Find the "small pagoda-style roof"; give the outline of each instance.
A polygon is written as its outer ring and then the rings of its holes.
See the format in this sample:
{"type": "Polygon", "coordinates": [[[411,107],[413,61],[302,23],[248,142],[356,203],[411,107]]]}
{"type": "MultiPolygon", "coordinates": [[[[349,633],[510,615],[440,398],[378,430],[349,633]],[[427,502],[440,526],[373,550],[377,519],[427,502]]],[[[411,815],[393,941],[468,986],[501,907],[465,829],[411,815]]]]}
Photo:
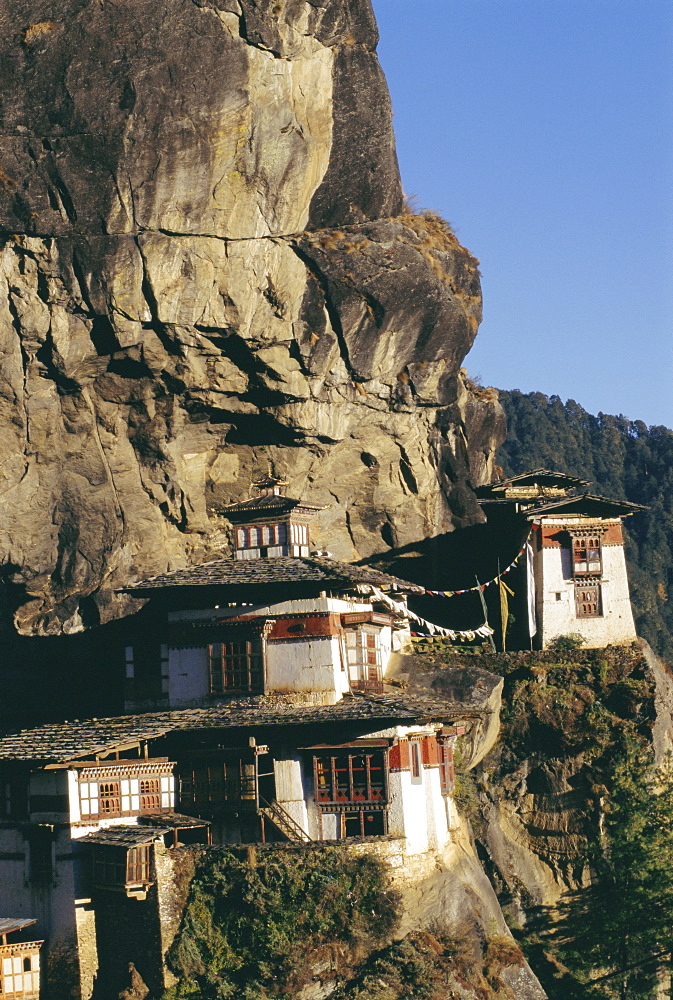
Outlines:
{"type": "Polygon", "coordinates": [[[233,522],[252,520],[256,517],[275,516],[287,514],[293,511],[300,513],[312,514],[324,508],[317,505],[313,505],[299,500],[278,494],[268,493],[243,501],[218,508],[218,512],[233,522]]]}
{"type": "Polygon", "coordinates": [[[476,487],[475,492],[478,498],[494,498],[521,499],[534,498],[540,496],[558,495],[590,485],[590,482],[577,477],[546,469],[538,469],[530,472],[522,473],[500,479],[490,484],[476,487]]]}
{"type": "Polygon", "coordinates": [[[348,589],[359,584],[372,584],[379,587],[388,587],[413,593],[424,593],[422,587],[373,568],[354,565],[319,556],[301,557],[280,556],[280,557],[243,560],[229,558],[214,560],[184,569],[152,577],[121,589],[127,592],[153,591],[171,588],[216,586],[237,588],[274,585],[311,583],[320,584],[323,589],[348,589]]]}
{"type": "Polygon", "coordinates": [[[234,523],[269,516],[277,517],[295,511],[299,514],[311,516],[323,508],[285,495],[285,489],[288,483],[269,472],[251,484],[259,495],[246,500],[223,506],[218,508],[218,513],[222,514],[234,523]]]}
{"type": "Polygon", "coordinates": [[[550,516],[571,515],[608,518],[623,517],[647,509],[645,506],[627,501],[617,500],[585,493],[579,496],[570,497],[553,502],[544,503],[527,509],[524,513],[529,521],[546,514],[550,516]]]}
{"type": "MultiPolygon", "coordinates": [[[[119,749],[166,736],[191,732],[286,727],[317,727],[322,733],[325,726],[336,725],[340,730],[349,725],[365,726],[365,732],[373,732],[398,724],[408,725],[433,719],[446,719],[465,715],[465,707],[452,704],[441,696],[415,697],[411,698],[398,695],[359,693],[345,696],[334,705],[318,705],[281,702],[274,695],[238,698],[203,708],[184,709],[52,724],[0,737],[0,759],[44,767],[66,767],[80,760],[110,755],[119,749]]],[[[120,760],[120,768],[130,761],[120,760]]]]}

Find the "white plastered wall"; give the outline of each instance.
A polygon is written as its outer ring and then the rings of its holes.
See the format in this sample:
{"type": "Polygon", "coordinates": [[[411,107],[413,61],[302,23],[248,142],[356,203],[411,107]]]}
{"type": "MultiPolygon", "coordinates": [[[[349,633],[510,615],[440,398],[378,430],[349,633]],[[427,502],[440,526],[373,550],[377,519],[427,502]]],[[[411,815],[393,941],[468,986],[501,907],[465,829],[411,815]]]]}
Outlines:
{"type": "Polygon", "coordinates": [[[267,692],[272,693],[287,694],[294,693],[312,693],[323,703],[333,703],[341,697],[348,684],[347,676],[342,666],[343,658],[340,640],[335,636],[292,642],[270,643],[266,648],[267,692]]]}
{"type": "MultiPolygon", "coordinates": [[[[442,792],[439,766],[422,765],[419,778],[414,777],[411,770],[391,771],[389,778],[390,804],[388,823],[389,834],[406,838],[406,854],[413,855],[429,851],[442,850],[449,841],[452,825],[452,800],[442,792]]],[[[398,736],[412,735],[421,731],[414,728],[398,727],[398,736]]]]}
{"type": "MultiPolygon", "coordinates": [[[[578,633],[583,636],[588,647],[597,648],[635,640],[636,634],[629,592],[626,566],[623,546],[619,544],[607,544],[602,547],[603,572],[601,584],[602,615],[594,618],[578,618],[576,612],[574,579],[573,581],[570,548],[558,546],[545,546],[536,553],[536,611],[540,640],[544,649],[557,636],[578,633]]],[[[558,520],[559,529],[569,522],[558,520]]]]}
{"type": "MultiPolygon", "coordinates": [[[[266,647],[266,683],[268,693],[314,695],[312,702],[333,703],[341,698],[349,689],[345,650],[339,637],[317,637],[293,642],[268,643],[266,647]]],[[[261,618],[282,615],[308,615],[328,612],[336,614],[371,611],[371,603],[327,597],[319,597],[277,603],[270,605],[250,605],[170,612],[169,622],[201,621],[243,616],[261,618]]],[[[168,650],[168,695],[170,707],[192,707],[211,703],[206,647],[196,646],[173,648],[168,650]]],[[[392,644],[392,629],[384,627],[381,634],[381,655],[384,670],[390,655],[392,644]]]]}
{"type": "Polygon", "coordinates": [[[304,776],[303,763],[299,755],[281,760],[274,760],[274,767],[276,794],[276,799],[282,807],[302,829],[313,838],[317,835],[309,830],[309,817],[304,787],[312,787],[312,776],[308,775],[304,776]]]}

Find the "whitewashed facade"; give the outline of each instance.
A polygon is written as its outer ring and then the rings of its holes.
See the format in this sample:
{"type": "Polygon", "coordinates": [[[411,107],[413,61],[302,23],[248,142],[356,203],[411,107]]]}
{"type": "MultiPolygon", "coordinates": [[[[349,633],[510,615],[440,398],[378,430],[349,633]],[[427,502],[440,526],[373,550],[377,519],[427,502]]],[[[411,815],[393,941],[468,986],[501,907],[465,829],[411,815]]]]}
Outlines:
{"type": "MultiPolygon", "coordinates": [[[[239,694],[293,695],[309,699],[314,703],[331,704],[352,690],[382,689],[383,673],[392,651],[404,645],[409,637],[408,626],[394,629],[391,616],[374,610],[371,602],[365,599],[319,596],[314,598],[255,605],[169,611],[167,617],[169,636],[172,627],[193,626],[193,635],[160,643],[162,686],[166,708],[209,706],[215,700],[239,694]],[[238,677],[232,666],[230,679],[217,658],[222,655],[222,643],[201,641],[198,633],[211,622],[214,636],[235,643],[254,642],[259,650],[241,653],[248,661],[255,655],[261,660],[257,666],[248,662],[252,674],[238,677]]],[[[132,645],[125,647],[126,676],[132,678],[137,654],[132,645]]]]}
{"type": "MultiPolygon", "coordinates": [[[[453,745],[464,729],[444,707],[407,704],[399,689],[386,689],[386,672],[392,653],[409,646],[410,632],[405,593],[420,589],[375,570],[338,563],[321,554],[309,557],[308,521],[317,508],[283,497],[275,480],[266,480],[259,498],[233,506],[234,556],[139,583],[136,596],[149,597],[151,615],[130,624],[121,659],[127,682],[127,712],[137,711],[140,699],[148,713],[48,727],[1,739],[0,743],[0,908],[37,920],[37,930],[46,942],[46,965],[53,969],[69,955],[62,994],[89,1000],[97,976],[116,977],[118,956],[110,951],[109,939],[119,937],[119,951],[133,957],[152,906],[160,915],[162,891],[155,871],[164,851],[185,841],[221,844],[324,841],[344,843],[391,837],[410,856],[443,852],[457,823],[453,795],[453,745]],[[141,700],[137,680],[147,682],[141,700]],[[380,588],[394,590],[394,602],[380,588]]],[[[157,991],[162,984],[162,954],[143,966],[144,979],[157,991]]]]}
{"type": "Polygon", "coordinates": [[[557,637],[572,634],[581,634],[587,647],[599,648],[611,644],[630,642],[637,639],[630,598],[621,524],[618,518],[593,518],[568,515],[541,519],[538,529],[539,541],[535,557],[536,613],[540,642],[544,649],[557,637]],[[576,558],[583,555],[594,556],[593,560],[576,558]],[[587,549],[583,543],[591,543],[587,549]]]}
{"type": "Polygon", "coordinates": [[[519,534],[528,524],[529,538],[522,551],[532,552],[532,566],[528,560],[526,585],[531,597],[528,608],[529,636],[537,648],[546,648],[557,638],[570,635],[580,636],[587,647],[600,648],[610,644],[630,642],[636,639],[624,551],[623,518],[642,510],[640,505],[579,492],[590,484],[576,477],[543,469],[510,477],[476,490],[490,523],[497,525],[503,541],[519,534]]]}

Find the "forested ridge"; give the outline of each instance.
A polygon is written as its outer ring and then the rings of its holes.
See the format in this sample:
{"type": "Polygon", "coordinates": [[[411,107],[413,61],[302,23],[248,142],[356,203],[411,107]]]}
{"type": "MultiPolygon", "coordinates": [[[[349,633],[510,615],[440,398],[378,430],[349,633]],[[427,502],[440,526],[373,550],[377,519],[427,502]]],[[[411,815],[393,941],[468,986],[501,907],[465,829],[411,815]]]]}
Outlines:
{"type": "Polygon", "coordinates": [[[498,452],[498,460],[505,474],[515,474],[539,468],[547,468],[579,476],[591,481],[590,492],[646,505],[648,509],[625,519],[626,553],[637,632],[664,658],[673,662],[673,430],[663,426],[652,426],[620,416],[589,413],[573,400],[563,403],[558,396],[535,392],[526,394],[513,390],[498,393],[507,417],[508,437],[498,452]]]}

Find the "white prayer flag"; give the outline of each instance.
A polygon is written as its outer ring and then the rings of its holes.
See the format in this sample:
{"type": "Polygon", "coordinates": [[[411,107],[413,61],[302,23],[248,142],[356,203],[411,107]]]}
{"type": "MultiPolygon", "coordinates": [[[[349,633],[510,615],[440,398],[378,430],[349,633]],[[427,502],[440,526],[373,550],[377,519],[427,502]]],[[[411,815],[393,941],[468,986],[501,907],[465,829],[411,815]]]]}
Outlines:
{"type": "Polygon", "coordinates": [[[535,607],[535,588],[534,565],[534,555],[533,548],[530,539],[526,542],[526,573],[527,595],[528,623],[529,636],[532,637],[536,634],[537,630],[535,607]]]}

